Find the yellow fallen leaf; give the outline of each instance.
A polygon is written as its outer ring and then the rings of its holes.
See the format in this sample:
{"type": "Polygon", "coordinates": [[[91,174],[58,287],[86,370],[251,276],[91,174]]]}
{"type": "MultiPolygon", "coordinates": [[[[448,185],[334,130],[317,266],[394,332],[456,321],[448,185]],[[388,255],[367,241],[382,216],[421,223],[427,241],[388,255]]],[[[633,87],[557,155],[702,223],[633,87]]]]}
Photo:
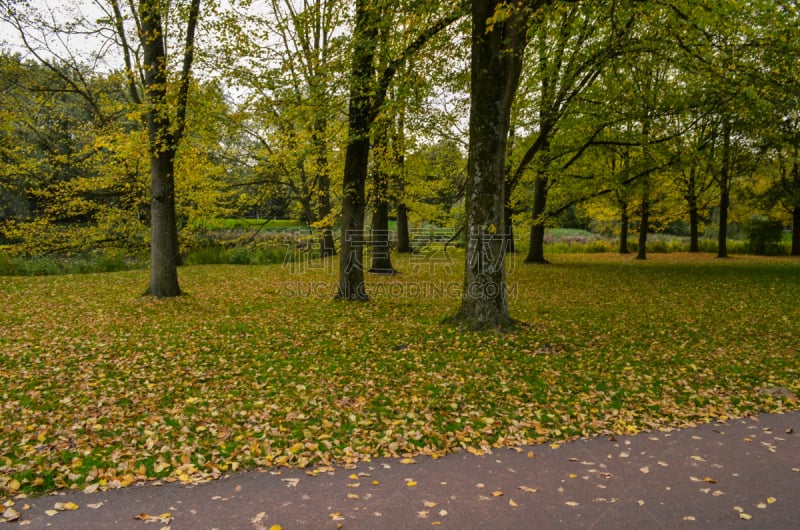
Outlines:
{"type": "Polygon", "coordinates": [[[350,476],[349,474],[349,479],[354,480],[359,480],[359,476],[356,474],[351,474],[350,476]]]}
{"type": "Polygon", "coordinates": [[[54,508],[55,510],[62,511],[69,511],[76,510],[80,507],[79,506],[73,502],[69,502],[65,503],[55,503],[54,508]]]}
{"type": "Polygon", "coordinates": [[[492,496],[495,497],[503,496],[505,494],[501,491],[494,491],[493,493],[492,491],[492,496]]]}
{"type": "Polygon", "coordinates": [[[570,479],[574,479],[578,477],[578,475],[573,473],[572,473],[568,475],[570,479]]]}
{"type": "Polygon", "coordinates": [[[418,462],[412,458],[405,458],[401,460],[400,459],[400,463],[406,465],[415,464],[418,462]]]}
{"type": "Polygon", "coordinates": [[[743,512],[739,514],[739,516],[741,519],[748,520],[752,519],[752,516],[746,513],[743,513],[743,512]]]}
{"type": "Polygon", "coordinates": [[[684,515],[683,520],[688,521],[694,521],[697,519],[693,516],[685,516],[684,515]]]}
{"type": "Polygon", "coordinates": [[[531,459],[535,458],[535,454],[534,451],[529,451],[527,454],[528,458],[532,458],[531,459]]]}
{"type": "Polygon", "coordinates": [[[776,502],[777,499],[773,497],[768,497],[766,500],[768,504],[772,504],[776,502]]]}
{"type": "Polygon", "coordinates": [[[538,492],[538,489],[525,486],[519,486],[518,489],[522,490],[522,491],[530,493],[534,493],[538,492]]]}
{"type": "Polygon", "coordinates": [[[643,506],[645,503],[646,502],[642,500],[638,500],[637,503],[638,506],[643,506]]]}
{"type": "Polygon", "coordinates": [[[761,509],[765,509],[767,508],[767,504],[762,502],[756,505],[757,508],[761,509]]]}
{"type": "Polygon", "coordinates": [[[336,521],[344,520],[344,518],[340,512],[335,512],[330,514],[329,513],[329,518],[336,521]]]}
{"type": "Polygon", "coordinates": [[[45,514],[52,517],[53,516],[57,515],[59,513],[58,511],[53,509],[50,509],[45,511],[45,514]]]}
{"type": "Polygon", "coordinates": [[[281,526],[279,525],[274,525],[270,527],[269,530],[283,530],[281,526]]]}
{"type": "Polygon", "coordinates": [[[372,485],[376,486],[380,484],[381,483],[377,480],[373,480],[372,483],[372,485]]]}
{"type": "Polygon", "coordinates": [[[406,482],[406,485],[409,487],[413,487],[417,485],[417,482],[413,480],[410,480],[406,482]]]}
{"type": "Polygon", "coordinates": [[[579,505],[579,503],[574,501],[568,501],[564,503],[568,506],[574,507],[579,505]]]}
{"type": "Polygon", "coordinates": [[[703,482],[714,484],[718,482],[714,479],[710,477],[705,477],[701,480],[703,480],[703,482]]]}
{"type": "Polygon", "coordinates": [[[360,498],[359,495],[350,493],[350,494],[347,495],[348,500],[349,499],[358,499],[360,498]]]}
{"type": "Polygon", "coordinates": [[[509,499],[509,505],[513,507],[517,507],[518,505],[513,499],[509,499]]]}
{"type": "Polygon", "coordinates": [[[639,469],[640,472],[644,474],[648,474],[650,471],[648,466],[644,466],[639,469]]]}
{"type": "Polygon", "coordinates": [[[430,501],[425,500],[424,502],[423,500],[423,505],[428,508],[432,508],[438,505],[438,503],[430,501]]]}

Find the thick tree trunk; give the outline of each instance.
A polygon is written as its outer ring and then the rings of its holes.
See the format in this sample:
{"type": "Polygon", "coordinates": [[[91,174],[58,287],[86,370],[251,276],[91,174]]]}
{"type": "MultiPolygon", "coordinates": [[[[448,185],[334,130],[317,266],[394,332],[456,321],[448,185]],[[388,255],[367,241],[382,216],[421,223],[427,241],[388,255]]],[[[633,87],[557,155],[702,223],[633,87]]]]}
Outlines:
{"type": "Polygon", "coordinates": [[[647,237],[649,226],[649,198],[645,195],[642,199],[640,217],[640,223],[638,245],[638,250],[636,258],[638,260],[646,260],[646,253],[647,237]]]}
{"type": "Polygon", "coordinates": [[[470,111],[468,173],[466,185],[466,252],[464,281],[461,306],[452,321],[473,329],[510,326],[513,322],[509,316],[505,276],[504,253],[505,162],[511,106],[518,86],[526,40],[526,23],[521,13],[515,12],[504,20],[489,24],[501,2],[494,0],[482,2],[472,2],[471,107],[470,111]]]}
{"type": "Polygon", "coordinates": [[[620,212],[620,231],[619,254],[629,254],[630,252],[628,245],[630,219],[628,211],[628,205],[626,201],[619,200],[620,212]]]}
{"type": "Polygon", "coordinates": [[[181,294],[178,279],[177,268],[180,262],[177,229],[175,202],[174,175],[174,150],[167,150],[151,156],[151,268],[150,283],[146,294],[158,297],[175,297],[181,294]]]}
{"type": "Polygon", "coordinates": [[[791,252],[791,256],[800,256],[800,205],[795,205],[793,211],[792,234],[791,252]]]}
{"type": "Polygon", "coordinates": [[[544,256],[545,216],[549,186],[548,179],[546,175],[540,173],[536,178],[534,184],[534,193],[532,223],[530,232],[529,251],[525,261],[527,263],[545,264],[549,263],[544,256]]]}

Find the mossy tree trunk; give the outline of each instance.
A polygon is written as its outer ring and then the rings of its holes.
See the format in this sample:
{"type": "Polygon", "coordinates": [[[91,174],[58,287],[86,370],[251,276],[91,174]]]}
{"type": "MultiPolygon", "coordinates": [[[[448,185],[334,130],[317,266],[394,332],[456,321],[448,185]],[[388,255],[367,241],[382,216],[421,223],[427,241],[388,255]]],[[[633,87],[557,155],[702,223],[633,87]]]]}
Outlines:
{"type": "Polygon", "coordinates": [[[509,15],[495,21],[496,10],[506,3],[494,0],[483,2],[472,2],[471,63],[471,105],[470,110],[468,172],[466,187],[466,247],[465,270],[461,306],[453,321],[469,328],[504,327],[512,324],[508,309],[504,260],[505,248],[504,225],[506,154],[511,107],[519,82],[526,43],[528,11],[524,8],[513,9],[509,15]]]}

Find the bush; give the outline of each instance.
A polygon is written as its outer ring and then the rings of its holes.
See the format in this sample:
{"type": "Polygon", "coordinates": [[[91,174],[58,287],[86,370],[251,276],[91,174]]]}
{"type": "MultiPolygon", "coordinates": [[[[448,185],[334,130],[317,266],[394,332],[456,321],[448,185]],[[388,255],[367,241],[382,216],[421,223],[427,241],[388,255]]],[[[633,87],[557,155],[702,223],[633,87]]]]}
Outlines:
{"type": "Polygon", "coordinates": [[[779,221],[758,215],[754,215],[749,217],[743,227],[746,236],[748,241],[747,250],[753,254],[762,255],[772,255],[779,254],[781,249],[781,242],[783,235],[783,224],[779,221]]]}

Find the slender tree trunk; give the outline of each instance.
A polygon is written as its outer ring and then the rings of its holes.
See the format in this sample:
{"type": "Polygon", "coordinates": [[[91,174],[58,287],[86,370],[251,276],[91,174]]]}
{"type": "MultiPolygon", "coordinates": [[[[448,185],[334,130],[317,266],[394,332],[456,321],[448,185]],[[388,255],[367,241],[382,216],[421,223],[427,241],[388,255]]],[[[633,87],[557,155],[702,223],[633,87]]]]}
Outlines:
{"type": "MultiPolygon", "coordinates": [[[[374,163],[372,175],[373,211],[370,242],[372,249],[372,262],[369,272],[376,274],[392,274],[396,273],[391,261],[389,242],[389,179],[384,163],[374,163]]],[[[387,125],[379,122],[374,131],[375,135],[373,152],[389,153],[389,139],[387,125]]]]}
{"type": "Polygon", "coordinates": [[[460,309],[452,320],[469,328],[504,327],[512,324],[508,309],[504,260],[504,224],[506,153],[511,107],[519,82],[526,42],[526,19],[521,12],[514,12],[507,18],[489,25],[502,1],[471,2],[472,17],[471,78],[468,173],[466,185],[466,250],[464,284],[460,309]]]}
{"type": "Polygon", "coordinates": [[[619,254],[629,254],[630,252],[628,244],[630,217],[628,211],[628,203],[623,200],[619,200],[620,214],[620,231],[619,254]]]}
{"type": "Polygon", "coordinates": [[[545,264],[549,263],[544,256],[544,245],[547,197],[549,189],[549,184],[547,176],[540,172],[535,179],[534,184],[534,192],[532,222],[530,233],[529,252],[524,262],[528,263],[545,264]]]}
{"type": "Polygon", "coordinates": [[[699,252],[699,211],[696,198],[694,196],[689,202],[690,233],[690,243],[689,252],[694,253],[699,252]]]}
{"type": "Polygon", "coordinates": [[[800,205],[795,205],[793,211],[792,234],[791,252],[791,256],[800,256],[800,205]]]}
{"type": "Polygon", "coordinates": [[[686,198],[689,210],[690,238],[690,245],[689,252],[695,253],[699,252],[699,213],[696,168],[694,163],[690,169],[686,198]]]}
{"type": "Polygon", "coordinates": [[[194,55],[194,36],[199,16],[200,0],[192,0],[189,11],[183,62],[177,96],[177,109],[173,122],[170,118],[167,89],[168,77],[166,69],[166,47],[161,15],[161,4],[154,0],[142,0],[139,4],[139,17],[141,21],[141,37],[143,57],[145,94],[148,106],[147,115],[151,172],[151,265],[150,284],[145,294],[160,297],[174,297],[181,294],[178,280],[177,267],[180,263],[175,204],[175,185],[174,178],[175,156],[184,131],[191,69],[194,55]]]}
{"type": "Polygon", "coordinates": [[[509,203],[510,199],[506,199],[504,209],[504,227],[505,225],[504,235],[506,240],[505,244],[506,252],[511,253],[516,253],[514,237],[513,219],[514,209],[509,203]]]}
{"type": "Polygon", "coordinates": [[[728,215],[730,203],[730,193],[731,165],[730,146],[731,136],[730,125],[726,123],[724,127],[723,136],[723,142],[722,163],[719,182],[720,186],[719,219],[718,246],[718,258],[728,258],[727,244],[728,222],[728,215]]]}
{"type": "Polygon", "coordinates": [[[365,287],[363,259],[365,239],[364,222],[366,202],[365,187],[369,164],[372,93],[372,80],[374,56],[378,38],[377,21],[379,15],[369,0],[357,0],[356,5],[350,90],[348,133],[343,181],[341,241],[340,247],[338,298],[349,300],[364,300],[368,298],[365,287]]]}
{"type": "Polygon", "coordinates": [[[649,226],[649,198],[646,192],[642,199],[641,205],[639,234],[637,260],[646,260],[646,252],[647,238],[649,226]]]}
{"type": "Polygon", "coordinates": [[[413,249],[411,247],[410,240],[407,205],[402,201],[397,203],[396,209],[397,211],[397,251],[400,253],[411,253],[413,249]]]}
{"type": "Polygon", "coordinates": [[[325,222],[320,239],[322,257],[332,256],[336,253],[332,230],[328,223],[331,212],[329,167],[327,152],[328,148],[325,136],[328,121],[323,117],[319,117],[314,124],[312,139],[316,153],[317,213],[318,220],[325,222]]]}

